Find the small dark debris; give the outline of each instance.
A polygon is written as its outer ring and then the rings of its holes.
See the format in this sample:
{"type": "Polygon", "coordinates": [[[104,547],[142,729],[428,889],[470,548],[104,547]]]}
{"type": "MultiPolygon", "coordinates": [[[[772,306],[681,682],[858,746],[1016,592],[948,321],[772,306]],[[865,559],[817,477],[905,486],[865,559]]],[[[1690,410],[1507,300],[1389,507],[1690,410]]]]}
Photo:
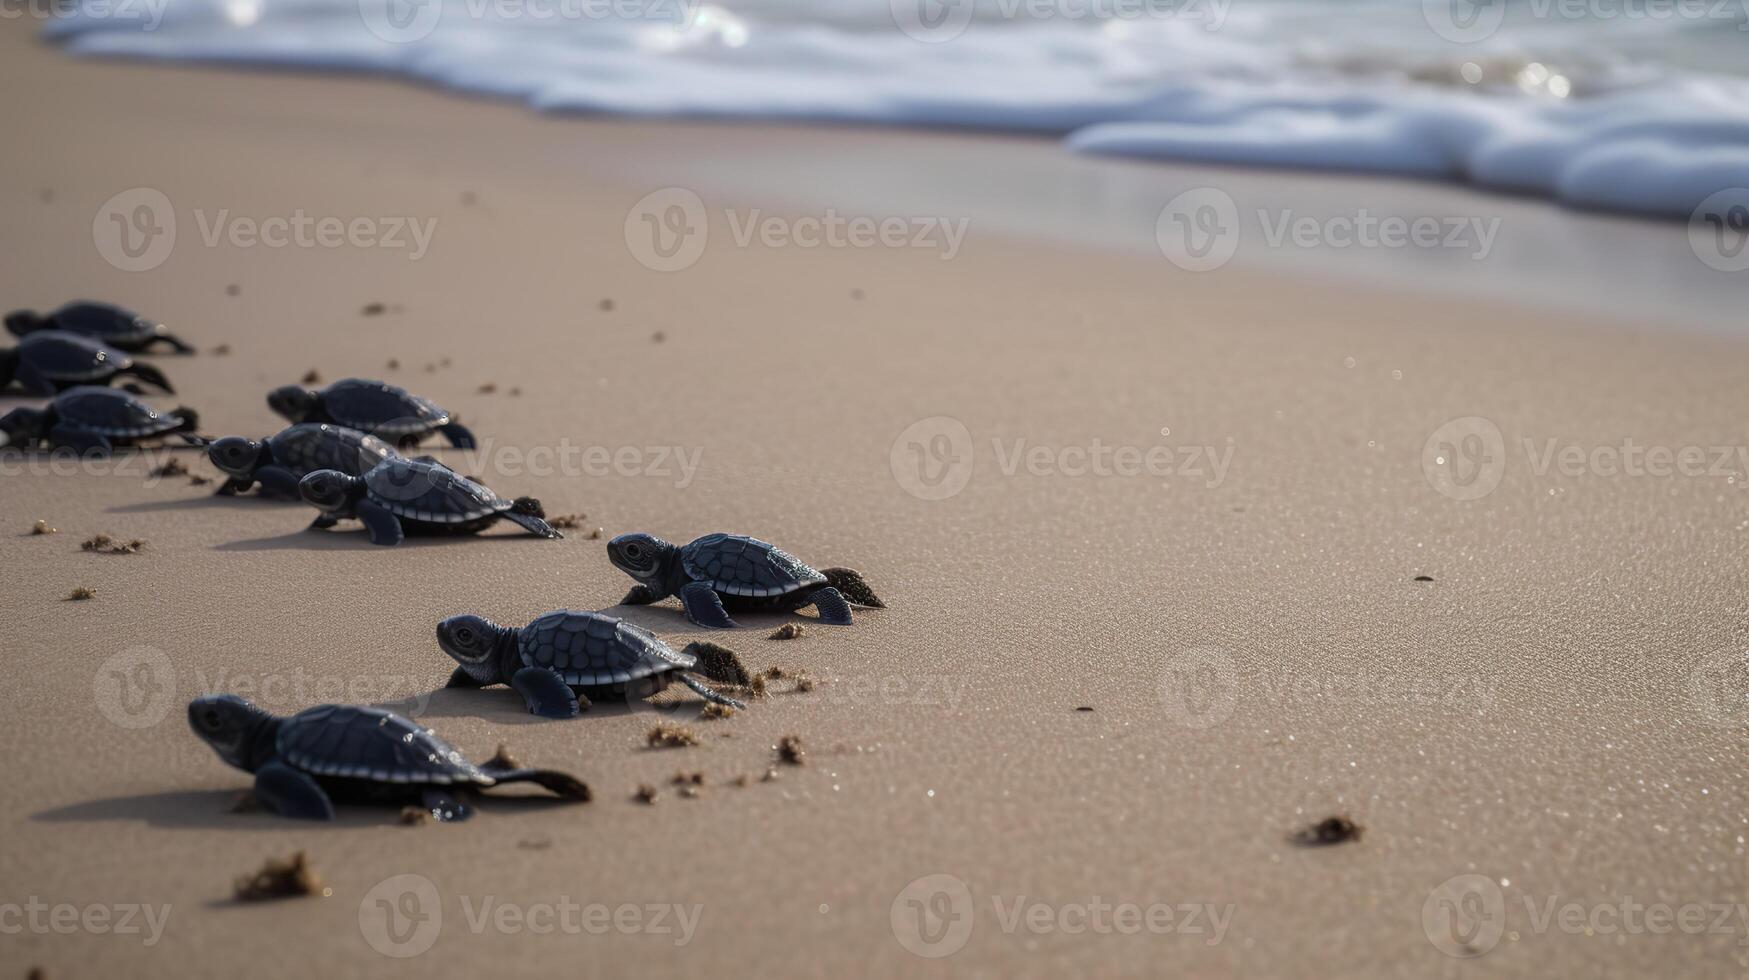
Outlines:
{"type": "Polygon", "coordinates": [[[805,634],[805,630],[800,624],[788,623],[778,628],[769,638],[775,640],[788,640],[797,639],[805,634]]]}
{"type": "Polygon", "coordinates": [[[850,293],[851,299],[859,301],[865,299],[866,295],[863,289],[857,288],[853,288],[850,293]]]}
{"type": "Polygon", "coordinates": [[[98,534],[81,543],[81,550],[86,552],[108,554],[136,554],[145,546],[145,542],[137,539],[126,542],[120,542],[105,534],[98,534]]]}
{"type": "Polygon", "coordinates": [[[1434,580],[1431,576],[1423,575],[1418,575],[1413,580],[1417,582],[1433,582],[1434,580]]]}
{"type": "Polygon", "coordinates": [[[163,464],[149,471],[149,476],[155,478],[163,478],[175,476],[187,476],[190,472],[186,465],[179,459],[171,457],[163,464]]]}
{"type": "Polygon", "coordinates": [[[317,370],[311,369],[300,379],[303,384],[312,385],[320,383],[321,377],[317,370]]]}
{"type": "Polygon", "coordinates": [[[228,284],[225,290],[226,295],[233,297],[240,295],[241,290],[239,284],[228,284]]]}
{"type": "Polygon", "coordinates": [[[396,359],[391,358],[386,362],[385,367],[386,369],[392,371],[400,369],[400,362],[396,359]]]}
{"type": "Polygon", "coordinates": [[[553,841],[551,837],[542,835],[535,837],[521,839],[517,843],[517,847],[526,850],[544,850],[552,847],[553,841]]]}
{"type": "Polygon", "coordinates": [[[214,347],[210,350],[211,355],[216,356],[229,356],[232,352],[232,347],[228,344],[221,344],[214,347]]]}
{"type": "Polygon", "coordinates": [[[452,367],[452,359],[448,357],[445,357],[439,360],[439,366],[446,369],[452,367]]]}
{"type": "Polygon", "coordinates": [[[433,818],[430,811],[421,807],[409,805],[403,807],[399,816],[399,824],[406,826],[421,826],[431,823],[433,818]]]}
{"type": "Polygon", "coordinates": [[[700,771],[689,772],[683,771],[677,771],[671,781],[675,785],[695,785],[702,786],[705,780],[704,773],[700,771]]]}
{"type": "Polygon", "coordinates": [[[1329,817],[1324,820],[1301,829],[1293,835],[1292,839],[1297,845],[1310,847],[1325,846],[1360,840],[1365,829],[1347,817],[1338,815],[1329,817]]]}
{"type": "Polygon", "coordinates": [[[477,197],[474,191],[463,191],[460,197],[460,203],[464,206],[473,206],[477,201],[477,197]]]}
{"type": "Polygon", "coordinates": [[[548,519],[549,525],[559,530],[569,530],[579,528],[588,515],[579,513],[580,514],[561,515],[548,519]]]}
{"type": "Polygon", "coordinates": [[[638,802],[650,805],[655,804],[659,797],[659,792],[655,787],[649,784],[641,784],[637,789],[634,795],[634,799],[638,802]]]}
{"type": "Polygon", "coordinates": [[[794,735],[786,735],[779,739],[778,744],[774,747],[781,762],[791,765],[805,765],[806,756],[801,737],[794,735]]]}
{"type": "Polygon", "coordinates": [[[1078,712],[1094,712],[1094,708],[1090,706],[1078,706],[1075,710],[1078,712]]]}
{"type": "Polygon", "coordinates": [[[701,744],[701,740],[697,733],[683,726],[663,723],[655,726],[647,734],[647,744],[653,748],[689,747],[701,744]]]}
{"type": "Polygon", "coordinates": [[[492,394],[497,392],[497,384],[489,382],[480,385],[477,389],[477,394],[492,394]]]}
{"type": "Polygon", "coordinates": [[[55,198],[55,191],[51,188],[43,188],[39,193],[39,200],[43,203],[52,203],[55,198]]]}
{"type": "Polygon", "coordinates": [[[666,341],[666,336],[665,332],[658,330],[651,335],[651,339],[653,343],[661,344],[666,341]]]}
{"type": "Polygon", "coordinates": [[[612,312],[615,308],[615,301],[610,298],[604,298],[599,301],[598,308],[604,312],[612,312]]]}
{"type": "Polygon", "coordinates": [[[211,483],[211,479],[202,475],[196,474],[190,476],[189,481],[192,486],[205,486],[211,483]]]}
{"type": "Polygon", "coordinates": [[[43,968],[39,966],[30,968],[27,974],[27,980],[46,980],[46,974],[43,968]]]}
{"type": "Polygon", "coordinates": [[[234,884],[235,896],[238,901],[254,901],[315,895],[327,896],[330,892],[322,886],[320,878],[309,865],[305,851],[298,851],[288,860],[270,859],[255,873],[237,878],[234,884]]]}
{"type": "Polygon", "coordinates": [[[732,781],[732,785],[743,788],[750,785],[751,780],[747,775],[742,774],[735,777],[732,781]]]}
{"type": "Polygon", "coordinates": [[[72,589],[64,601],[85,601],[95,598],[96,594],[95,590],[83,586],[72,589]]]}
{"type": "Polygon", "coordinates": [[[736,713],[736,708],[709,701],[703,708],[700,713],[701,720],[716,720],[732,718],[736,713]]]}
{"type": "Polygon", "coordinates": [[[371,302],[364,305],[361,309],[361,315],[368,317],[380,316],[387,311],[386,303],[378,302],[371,302]]]}
{"type": "Polygon", "coordinates": [[[512,397],[520,397],[522,394],[522,390],[519,386],[510,388],[508,394],[512,397]]]}
{"type": "Polygon", "coordinates": [[[46,520],[39,519],[34,524],[29,534],[38,536],[58,533],[58,529],[48,524],[46,520]]]}

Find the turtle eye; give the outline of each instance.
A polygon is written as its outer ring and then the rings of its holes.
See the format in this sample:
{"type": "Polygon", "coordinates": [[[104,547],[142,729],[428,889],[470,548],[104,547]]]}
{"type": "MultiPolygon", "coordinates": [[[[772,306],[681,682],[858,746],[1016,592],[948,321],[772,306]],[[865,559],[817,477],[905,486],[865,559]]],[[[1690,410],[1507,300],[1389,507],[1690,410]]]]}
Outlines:
{"type": "Polygon", "coordinates": [[[625,546],[625,552],[627,556],[632,559],[640,558],[642,554],[642,549],[637,543],[630,543],[625,546]]]}
{"type": "Polygon", "coordinates": [[[474,633],[469,627],[462,627],[457,629],[455,634],[457,641],[465,645],[471,645],[474,640],[474,633]]]}
{"type": "Polygon", "coordinates": [[[208,708],[202,713],[201,720],[204,727],[212,731],[216,731],[220,728],[221,722],[221,717],[218,711],[212,708],[208,708]]]}

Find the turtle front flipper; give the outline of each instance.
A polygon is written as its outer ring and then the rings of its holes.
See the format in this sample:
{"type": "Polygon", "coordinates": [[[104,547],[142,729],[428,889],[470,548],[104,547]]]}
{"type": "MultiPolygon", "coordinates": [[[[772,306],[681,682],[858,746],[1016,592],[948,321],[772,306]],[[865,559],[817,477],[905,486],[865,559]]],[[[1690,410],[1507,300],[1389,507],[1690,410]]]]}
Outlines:
{"type": "Polygon", "coordinates": [[[175,390],[163,372],[151,365],[135,362],[119,373],[132,375],[147,383],[159,388],[165,393],[174,394],[175,390]]]}
{"type": "Polygon", "coordinates": [[[372,545],[393,546],[400,544],[404,538],[404,532],[399,518],[385,508],[373,501],[365,500],[358,504],[356,509],[357,517],[365,524],[372,545]]]}
{"type": "Polygon", "coordinates": [[[76,427],[63,424],[54,427],[49,434],[50,446],[69,448],[82,456],[88,453],[108,456],[113,448],[110,440],[99,433],[76,427]]]}
{"type": "Polygon", "coordinates": [[[274,465],[266,465],[258,468],[254,475],[264,493],[294,499],[298,498],[299,477],[292,471],[283,467],[274,465]]]}
{"type": "Polygon", "coordinates": [[[708,583],[695,581],[687,584],[679,592],[687,617],[695,623],[708,628],[734,628],[738,626],[729,616],[723,605],[721,598],[708,583]]]}
{"type": "Polygon", "coordinates": [[[820,623],[847,626],[853,624],[850,606],[843,595],[835,587],[823,586],[808,593],[807,602],[817,607],[820,623]]]}
{"type": "Polygon", "coordinates": [[[422,790],[421,797],[423,808],[438,822],[460,822],[469,819],[473,814],[473,809],[465,804],[449,788],[429,787],[422,790]]]}
{"type": "Polygon", "coordinates": [[[438,429],[455,448],[467,450],[476,448],[476,440],[471,431],[457,422],[452,421],[438,429]]]}
{"type": "Polygon", "coordinates": [[[334,820],[335,814],[334,807],[326,792],[310,775],[275,760],[262,766],[256,773],[254,793],[260,802],[275,812],[290,818],[316,820],[334,820]]]}
{"type": "Polygon", "coordinates": [[[149,340],[142,347],[149,348],[158,343],[167,344],[175,354],[185,355],[197,353],[195,347],[171,333],[160,330],[149,340]]]}
{"type": "Polygon", "coordinates": [[[232,496],[250,489],[254,481],[231,477],[222,482],[213,495],[217,496],[232,496]]]}
{"type": "Polygon", "coordinates": [[[620,600],[619,605],[635,606],[648,605],[656,602],[656,596],[648,586],[641,584],[636,584],[628,592],[625,597],[620,600]]]}
{"type": "Polygon", "coordinates": [[[542,667],[524,667],[516,672],[511,681],[512,688],[522,695],[530,713],[546,718],[565,719],[576,717],[581,711],[579,698],[556,671],[542,667]]]}
{"type": "Polygon", "coordinates": [[[878,598],[859,573],[852,569],[840,567],[819,569],[821,575],[825,577],[829,585],[836,589],[846,599],[853,604],[873,608],[885,608],[884,602],[878,598]]]}
{"type": "Polygon", "coordinates": [[[16,370],[15,379],[19,385],[31,394],[50,398],[59,392],[59,387],[53,380],[44,375],[28,362],[20,362],[16,370]]]}
{"type": "Polygon", "coordinates": [[[710,702],[741,710],[746,708],[745,704],[720,693],[716,691],[687,674],[683,672],[678,675],[683,683],[706,700],[710,702]]]}
{"type": "Polygon", "coordinates": [[[463,667],[457,667],[452,673],[445,686],[447,688],[477,689],[486,686],[470,675],[463,667]]]}

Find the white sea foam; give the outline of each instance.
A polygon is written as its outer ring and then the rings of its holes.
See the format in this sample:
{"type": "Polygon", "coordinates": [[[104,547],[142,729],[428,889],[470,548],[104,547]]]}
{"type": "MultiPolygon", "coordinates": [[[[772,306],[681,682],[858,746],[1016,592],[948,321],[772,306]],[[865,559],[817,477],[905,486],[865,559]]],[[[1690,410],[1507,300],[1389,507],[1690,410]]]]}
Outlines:
{"type": "Polygon", "coordinates": [[[87,0],[76,13],[52,19],[47,32],[77,54],[268,64],[390,73],[525,102],[540,109],[642,115],[806,119],[1015,129],[1063,134],[1077,150],[1198,161],[1379,172],[1456,180],[1593,207],[1687,216],[1701,200],[1724,188],[1749,185],[1749,79],[1749,0],[1491,0],[1511,6],[1469,8],[1470,0],[980,0],[975,8],[946,0],[728,0],[728,6],[692,0],[87,0]]]}

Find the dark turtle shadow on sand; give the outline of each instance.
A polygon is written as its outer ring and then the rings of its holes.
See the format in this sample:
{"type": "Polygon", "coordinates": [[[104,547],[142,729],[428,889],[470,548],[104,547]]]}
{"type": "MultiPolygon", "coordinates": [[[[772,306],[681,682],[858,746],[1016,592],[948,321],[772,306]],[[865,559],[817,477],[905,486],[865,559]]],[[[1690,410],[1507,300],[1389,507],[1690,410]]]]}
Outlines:
{"type": "MultiPolygon", "coordinates": [[[[734,649],[753,640],[763,641],[783,625],[792,623],[810,630],[841,630],[854,628],[821,623],[817,618],[807,613],[761,612],[730,612],[731,617],[740,625],[733,629],[717,629],[700,626],[688,619],[678,603],[665,601],[651,605],[616,605],[600,610],[604,614],[617,617],[660,635],[684,634],[688,641],[703,640],[734,649]]],[[[853,618],[864,610],[858,607],[853,612],[853,618]]]]}
{"type": "Polygon", "coordinates": [[[594,699],[578,717],[566,719],[543,718],[528,711],[521,695],[505,684],[483,688],[438,688],[426,695],[428,700],[425,709],[412,718],[419,720],[463,717],[478,718],[496,725],[525,726],[584,724],[591,718],[608,718],[638,715],[650,718],[653,722],[670,720],[686,722],[695,721],[707,702],[682,688],[680,693],[666,690],[655,698],[636,703],[619,700],[594,699]]]}
{"type": "Polygon", "coordinates": [[[126,504],[109,508],[106,512],[119,514],[146,513],[185,510],[214,507],[237,510],[259,510],[264,513],[282,513],[294,509],[307,510],[307,504],[283,498],[259,498],[247,495],[220,495],[208,492],[197,496],[126,504]]]}
{"type": "MultiPolygon", "coordinates": [[[[32,813],[32,822],[80,824],[111,822],[141,822],[157,828],[197,830],[270,831],[281,832],[291,829],[322,831],[396,825],[400,813],[394,805],[337,804],[334,821],[291,820],[262,809],[236,810],[237,804],[249,788],[245,781],[235,789],[160,792],[103,798],[32,813]]],[[[477,817],[577,805],[576,802],[528,793],[504,791],[470,800],[477,817]]]]}
{"type": "MultiPolygon", "coordinates": [[[[215,551],[246,552],[281,550],[358,551],[378,551],[391,549],[370,543],[367,533],[359,527],[322,530],[311,529],[306,525],[293,532],[269,537],[237,540],[214,546],[215,551]]],[[[392,549],[413,549],[465,545],[469,543],[491,542],[529,543],[543,540],[525,533],[488,533],[468,535],[410,535],[392,549]]]]}

